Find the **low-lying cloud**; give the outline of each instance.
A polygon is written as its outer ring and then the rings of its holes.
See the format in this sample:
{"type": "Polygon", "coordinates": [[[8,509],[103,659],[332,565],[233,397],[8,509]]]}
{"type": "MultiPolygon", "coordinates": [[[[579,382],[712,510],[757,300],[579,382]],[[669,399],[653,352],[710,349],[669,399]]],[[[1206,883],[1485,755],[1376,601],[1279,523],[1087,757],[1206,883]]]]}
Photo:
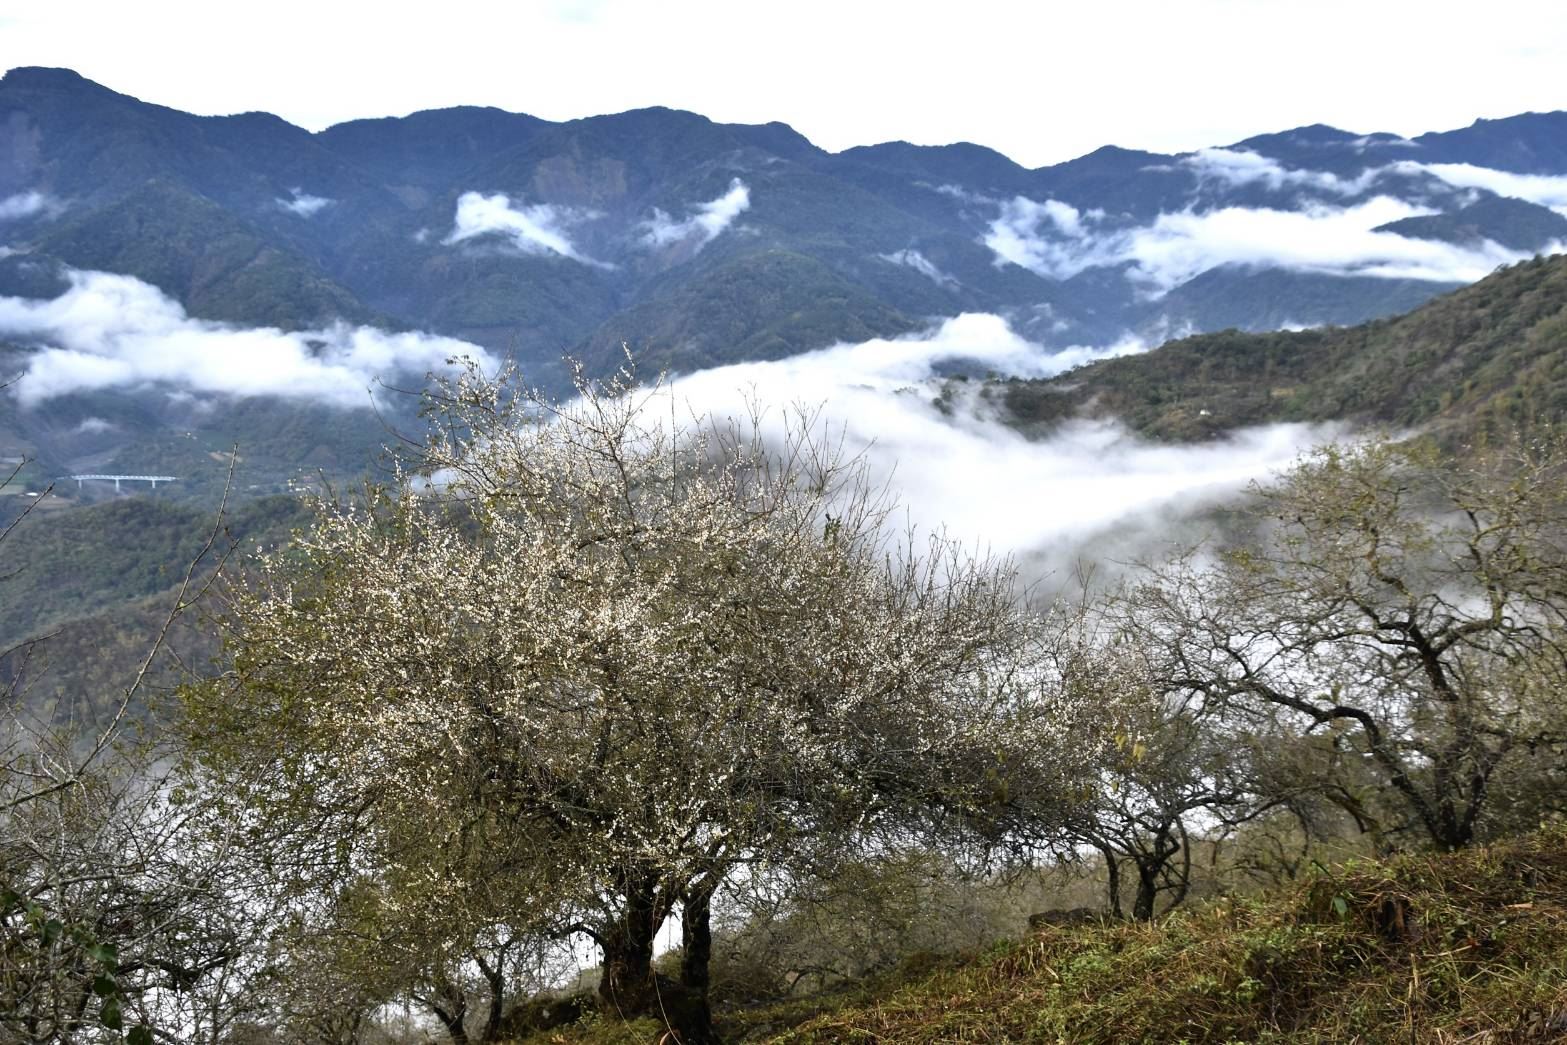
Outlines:
{"type": "Polygon", "coordinates": [[[41,214],[54,215],[63,209],[63,205],[52,197],[39,191],[26,191],[0,199],[0,221],[9,220],[17,220],[41,214]]]}
{"type": "Polygon", "coordinates": [[[1010,428],[976,396],[937,406],[937,366],[944,361],[963,358],[991,371],[1033,377],[1048,376],[1095,357],[1136,350],[1136,344],[1055,354],[1020,337],[998,315],[968,314],[946,321],[921,336],[842,345],[781,360],[727,366],[678,378],[668,391],[677,401],[718,418],[746,419],[750,402],[763,398],[765,424],[779,430],[790,407],[821,408],[824,423],[852,451],[863,452],[877,478],[888,479],[915,523],[927,530],[941,528],[972,545],[1037,559],[1039,570],[1064,567],[1097,535],[1141,523],[1168,540],[1170,512],[1194,510],[1222,499],[1291,462],[1303,450],[1330,437],[1330,430],[1297,425],[1281,425],[1244,431],[1228,439],[1203,445],[1175,446],[1147,444],[1111,421],[1070,422],[1048,439],[1031,441],[1010,428]]]}
{"type": "MultiPolygon", "coordinates": [[[[1282,269],[1331,275],[1462,283],[1479,280],[1500,266],[1528,259],[1535,252],[1510,249],[1490,240],[1454,243],[1408,236],[1378,229],[1393,222],[1471,203],[1483,192],[1525,200],[1567,215],[1567,176],[1518,174],[1463,164],[1433,164],[1404,159],[1369,167],[1353,176],[1293,167],[1249,149],[1208,147],[1149,170],[1187,171],[1197,183],[1187,206],[1139,224],[1098,211],[1083,211],[1061,200],[1018,197],[990,202],[995,211],[980,239],[1000,265],[1017,265],[1051,280],[1065,280],[1094,268],[1120,268],[1145,295],[1156,297],[1207,270],[1226,265],[1282,269]],[[1228,190],[1258,188],[1281,195],[1280,206],[1219,206],[1228,190]]],[[[1567,250],[1567,241],[1545,244],[1547,254],[1567,250]]],[[[1378,141],[1370,144],[1417,148],[1414,143],[1378,141]]],[[[971,199],[954,186],[938,190],[971,199]]]]}
{"type": "Polygon", "coordinates": [[[1161,215],[1151,227],[1132,231],[1124,250],[1153,288],[1165,291],[1208,269],[1227,264],[1276,267],[1317,273],[1466,283],[1482,278],[1499,266],[1530,256],[1489,241],[1460,245],[1375,230],[1383,224],[1432,212],[1386,196],[1345,208],[1320,207],[1294,211],[1230,207],[1199,214],[1189,212],[1161,215]]]}
{"type": "Polygon", "coordinates": [[[990,225],[983,242],[996,255],[997,263],[1012,263],[1053,279],[1065,279],[1095,265],[1114,263],[1111,254],[1100,249],[1093,236],[1084,230],[1084,217],[1074,206],[1051,199],[1042,202],[1019,196],[1000,204],[1000,215],[990,225]]]}
{"type": "MultiPolygon", "coordinates": [[[[1240,149],[1207,148],[1182,157],[1177,164],[1193,172],[1200,181],[1218,182],[1231,188],[1259,185],[1274,191],[1302,188],[1344,197],[1361,196],[1380,181],[1396,178],[1430,178],[1456,189],[1477,189],[1542,205],[1567,215],[1567,176],[1522,174],[1463,163],[1427,163],[1405,159],[1365,169],[1352,179],[1324,171],[1285,167],[1282,163],[1253,151],[1240,149]]],[[[1417,143],[1406,141],[1372,143],[1417,148],[1417,143]]]]}
{"type": "Polygon", "coordinates": [[[293,188],[291,192],[291,198],[286,199],[279,198],[276,202],[281,208],[300,217],[309,218],[335,202],[333,199],[314,195],[304,192],[298,188],[293,188]]]}
{"type": "Polygon", "coordinates": [[[498,235],[507,238],[517,250],[527,254],[544,255],[552,254],[585,264],[606,269],[613,266],[586,256],[573,243],[568,234],[569,228],[598,216],[595,212],[548,204],[514,205],[510,197],[502,193],[487,195],[476,192],[466,192],[458,199],[452,232],[442,241],[449,245],[489,235],[498,235]]]}
{"type": "Polygon", "coordinates": [[[911,248],[900,251],[877,255],[884,260],[911,269],[928,278],[940,286],[947,288],[955,287],[959,285],[957,280],[942,270],[917,250],[911,248]]]}
{"type": "Polygon", "coordinates": [[[306,399],[341,407],[369,406],[369,388],[380,378],[442,370],[452,357],[467,356],[491,367],[495,361],[480,347],[459,340],[414,332],[398,333],[339,323],[321,330],[290,332],[274,328],[249,328],[188,317],[183,307],[156,287],[129,276],[92,271],[70,271],[68,291],[52,300],[0,296],[0,335],[33,348],[25,369],[9,388],[25,406],[76,392],[158,385],[185,392],[306,399]]]}
{"type": "Polygon", "coordinates": [[[740,178],[734,178],[725,193],[718,198],[692,206],[687,217],[677,220],[661,210],[655,208],[653,218],[643,224],[642,242],[651,247],[660,248],[693,241],[697,250],[714,240],[742,213],[750,208],[750,189],[740,178]]]}
{"type": "Polygon", "coordinates": [[[992,197],[968,189],[960,185],[948,183],[932,186],[924,182],[917,182],[916,184],[929,188],[938,193],[968,204],[994,204],[999,202],[992,197]]]}
{"type": "Polygon", "coordinates": [[[1347,197],[1361,195],[1391,168],[1370,168],[1353,178],[1344,178],[1329,172],[1286,167],[1277,161],[1250,150],[1218,148],[1204,148],[1180,159],[1179,164],[1193,173],[1200,182],[1217,182],[1228,187],[1242,187],[1260,185],[1270,190],[1305,189],[1347,197]]]}
{"type": "Polygon", "coordinates": [[[1510,197],[1541,205],[1567,216],[1567,175],[1529,175],[1497,170],[1466,164],[1420,164],[1407,161],[1397,166],[1403,169],[1414,169],[1428,173],[1455,187],[1484,189],[1501,196],[1510,197]]]}
{"type": "Polygon", "coordinates": [[[1128,277],[1155,297],[1207,270],[1224,265],[1271,267],[1333,275],[1424,280],[1438,282],[1473,282],[1500,266],[1533,256],[1489,241],[1458,244],[1403,236],[1377,227],[1435,211],[1382,194],[1349,206],[1318,204],[1297,210],[1237,207],[1160,214],[1151,224],[1131,227],[1108,226],[1102,218],[1054,200],[1040,202],[1020,197],[1006,203],[982,239],[1000,264],[1017,264],[1050,279],[1063,280],[1094,267],[1128,266],[1128,277]]]}

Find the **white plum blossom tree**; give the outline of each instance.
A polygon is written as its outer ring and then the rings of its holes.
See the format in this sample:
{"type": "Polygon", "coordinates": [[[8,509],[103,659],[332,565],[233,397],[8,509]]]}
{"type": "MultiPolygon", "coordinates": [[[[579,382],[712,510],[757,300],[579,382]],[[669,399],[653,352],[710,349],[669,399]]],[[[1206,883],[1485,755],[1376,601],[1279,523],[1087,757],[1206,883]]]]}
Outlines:
{"type": "Polygon", "coordinates": [[[767,439],[755,417],[724,423],[679,414],[665,389],[579,381],[579,397],[563,405],[472,370],[428,398],[431,433],[408,472],[349,504],[322,504],[314,529],[259,562],[229,593],[230,673],[187,694],[192,734],[210,771],[231,780],[235,806],[268,825],[295,825],[290,873],[298,886],[373,882],[383,911],[424,927],[436,950],[483,925],[587,936],[603,952],[602,1003],[620,1014],[662,1014],[687,1042],[711,1036],[706,1000],[710,900],[726,878],[786,866],[799,875],[853,852],[886,852],[917,839],[984,844],[1042,816],[1068,795],[1086,747],[1059,742],[1075,720],[1046,671],[1038,622],[1021,602],[1008,564],[969,556],[946,540],[888,536],[892,505],[804,414],[767,439]],[[678,909],[684,933],[681,983],[662,982],[652,968],[657,931],[678,909]]]}

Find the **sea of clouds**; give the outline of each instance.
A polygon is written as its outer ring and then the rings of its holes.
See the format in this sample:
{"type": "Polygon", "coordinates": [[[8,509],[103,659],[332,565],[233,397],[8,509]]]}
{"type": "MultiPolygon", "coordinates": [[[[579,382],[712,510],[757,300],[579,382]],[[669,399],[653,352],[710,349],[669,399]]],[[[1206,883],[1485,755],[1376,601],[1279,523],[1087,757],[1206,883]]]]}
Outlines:
{"type": "Polygon", "coordinates": [[[1063,574],[1091,541],[1114,531],[1124,548],[1149,548],[1175,536],[1173,525],[1285,467],[1306,449],[1334,438],[1336,429],[1321,426],[1274,425],[1245,430],[1215,442],[1180,446],[1149,443],[1112,421],[1072,421],[1045,439],[1027,439],[974,393],[939,406],[941,364],[961,359],[969,372],[1045,378],[1098,358],[1142,351],[1146,346],[1132,340],[1106,347],[1049,351],[1021,337],[999,316],[977,313],[950,318],[915,336],[840,345],[780,360],[738,364],[676,377],[664,391],[677,408],[744,425],[759,405],[765,433],[779,440],[791,416],[815,415],[820,433],[863,455],[875,480],[887,483],[913,523],[924,531],[944,530],[970,547],[1027,559],[1032,575],[1063,574]]]}
{"type": "MultiPolygon", "coordinates": [[[[1330,436],[1327,430],[1285,424],[1245,431],[1223,441],[1193,446],[1153,445],[1109,421],[1073,421],[1045,440],[1027,440],[974,393],[939,403],[941,365],[957,360],[967,372],[1044,378],[1091,360],[1145,350],[1138,341],[1052,352],[1024,339],[997,315],[972,313],[941,321],[919,335],[835,346],[777,361],[738,364],[675,377],[662,390],[685,410],[742,421],[760,406],[764,423],[781,436],[787,417],[802,409],[850,452],[863,454],[875,480],[888,483],[917,527],[943,530],[975,547],[1048,559],[1054,569],[1074,547],[1107,530],[1141,525],[1160,531],[1174,515],[1198,510],[1287,464],[1303,449],[1330,436]]],[[[442,370],[453,357],[467,356],[492,369],[499,362],[477,346],[449,338],[341,324],[310,332],[254,328],[193,318],[159,289],[129,276],[73,270],[67,291],[52,299],[0,297],[0,335],[32,349],[7,392],[28,408],[77,391],[156,388],[178,395],[281,396],[343,407],[366,407],[377,380],[442,370]]]]}
{"type": "Polygon", "coordinates": [[[1428,173],[1449,184],[1458,187],[1484,189],[1502,196],[1515,198],[1542,205],[1567,217],[1567,176],[1518,174],[1465,164],[1415,164],[1407,161],[1393,166],[1407,169],[1411,168],[1428,173]]]}
{"type": "MultiPolygon", "coordinates": [[[[1343,434],[1332,426],[1268,425],[1202,445],[1152,445],[1107,420],[1069,422],[1042,440],[1022,437],[971,384],[943,385],[944,367],[1006,376],[1047,377],[1093,360],[1146,349],[1136,340],[1050,351],[1022,337],[1000,316],[974,312],[938,322],[918,335],[833,346],[782,360],[739,364],[678,376],[662,391],[689,410],[743,420],[760,405],[765,424],[781,427],[791,411],[809,411],[894,490],[914,524],[1059,571],[1089,542],[1112,536],[1134,550],[1178,531],[1178,522],[1286,466],[1307,448],[1343,434]]],[[[1420,164],[1406,158],[1350,177],[1294,169],[1241,149],[1208,149],[1177,160],[1198,185],[1252,186],[1290,196],[1277,206],[1192,206],[1138,223],[1052,199],[964,197],[965,205],[994,208],[981,237],[997,260],[1061,280],[1097,266],[1121,266],[1144,293],[1155,297],[1214,266],[1238,264],[1332,274],[1468,282],[1524,255],[1485,241],[1453,245],[1378,230],[1392,221],[1437,212],[1440,193],[1498,192],[1567,213],[1567,178],[1511,174],[1458,164],[1420,164]]],[[[0,297],[0,335],[31,350],[7,392],[27,407],[76,391],[155,386],[180,394],[286,396],[346,407],[367,405],[377,380],[444,369],[451,357],[468,356],[491,368],[498,362],[480,347],[450,338],[343,324],[295,332],[199,320],[159,289],[129,276],[71,270],[67,291],[52,300],[0,297]]],[[[584,250],[577,235],[599,212],[468,191],[458,199],[447,245],[497,237],[513,250],[611,268],[584,250]]],[[[688,204],[677,217],[658,209],[620,233],[642,249],[701,248],[732,228],[751,207],[752,189],[738,177],[716,198],[688,204]]],[[[947,286],[955,279],[913,248],[880,256],[947,286]]],[[[25,218],[59,205],[39,193],[0,199],[0,218],[25,218]]],[[[296,190],[278,205],[308,219],[334,202],[296,190]]]]}
{"type": "Polygon", "coordinates": [[[1377,227],[1403,219],[1437,212],[1387,195],[1347,205],[1312,204],[1304,209],[1278,209],[1235,206],[1161,214],[1149,224],[1128,228],[1110,226],[1058,200],[1036,201],[1021,196],[1004,203],[983,240],[1000,263],[1016,264],[1051,279],[1065,280],[1091,268],[1129,265],[1128,277],[1155,297],[1214,267],[1244,265],[1333,275],[1425,280],[1436,282],[1472,282],[1507,264],[1533,256],[1489,241],[1463,245],[1404,236],[1377,227]]]}
{"type": "Polygon", "coordinates": [[[155,386],[187,393],[286,397],[345,407],[366,407],[378,380],[445,369],[449,359],[466,355],[492,368],[497,362],[481,347],[451,338],[338,323],[319,330],[288,331],[267,327],[247,327],[189,317],[182,305],[152,285],[130,276],[74,269],[67,273],[68,290],[51,300],[0,296],[0,336],[30,348],[24,370],[13,376],[8,392],[26,407],[75,392],[155,386]]]}

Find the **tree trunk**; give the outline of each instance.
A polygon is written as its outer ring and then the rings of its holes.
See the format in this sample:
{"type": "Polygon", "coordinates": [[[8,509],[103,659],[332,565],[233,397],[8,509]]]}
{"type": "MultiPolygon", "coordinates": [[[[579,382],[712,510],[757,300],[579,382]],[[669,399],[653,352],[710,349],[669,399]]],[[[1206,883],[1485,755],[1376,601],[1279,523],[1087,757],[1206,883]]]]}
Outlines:
{"type": "Polygon", "coordinates": [[[434,972],[431,995],[427,996],[415,995],[416,999],[431,1010],[448,1033],[453,1045],[470,1045],[470,1040],[466,1032],[467,996],[463,989],[449,978],[445,969],[437,968],[434,972]]]}
{"type": "Polygon", "coordinates": [[[709,915],[710,892],[697,894],[693,915],[683,919],[683,933],[688,947],[694,946],[696,954],[683,960],[680,982],[656,976],[652,966],[656,934],[669,910],[657,876],[649,874],[635,881],[624,893],[625,907],[621,917],[600,936],[604,959],[599,994],[604,1010],[623,1019],[651,1017],[672,1031],[671,1041],[680,1045],[716,1045],[719,1040],[713,1029],[706,993],[711,942],[709,915]],[[695,977],[695,982],[688,987],[687,977],[695,977]]]}
{"type": "Polygon", "coordinates": [[[470,1045],[463,1021],[460,1015],[454,1018],[450,1016],[438,1013],[438,1017],[447,1031],[453,1045],[470,1045]]]}
{"type": "Polygon", "coordinates": [[[1153,919],[1159,888],[1158,880],[1159,872],[1158,867],[1137,862],[1138,886],[1133,909],[1133,920],[1147,922],[1153,919]]]}
{"type": "Polygon", "coordinates": [[[1107,880],[1107,891],[1111,913],[1116,920],[1122,920],[1124,916],[1121,900],[1121,888],[1120,865],[1117,855],[1111,847],[1101,846],[1100,851],[1105,861],[1107,880]]]}
{"type": "Polygon", "coordinates": [[[460,998],[456,1003],[449,1008],[438,1003],[426,1001],[427,1005],[434,1013],[447,1032],[453,1045],[471,1045],[465,1027],[466,1005],[460,998]]]}
{"type": "Polygon", "coordinates": [[[499,950],[496,962],[493,966],[486,961],[482,955],[475,955],[476,961],[490,989],[490,995],[487,1013],[481,1038],[481,1045],[491,1045],[499,1039],[499,1032],[504,1012],[505,994],[505,980],[504,975],[507,945],[503,945],[499,950]]]}
{"type": "Polygon", "coordinates": [[[653,950],[657,926],[654,922],[655,895],[652,890],[637,890],[626,897],[626,909],[614,925],[602,935],[603,962],[599,993],[602,1003],[607,1011],[627,1019],[658,1012],[658,1007],[652,967],[653,950]]]}
{"type": "Polygon", "coordinates": [[[682,911],[682,955],[680,982],[685,1027],[683,1034],[688,1045],[717,1042],[718,1038],[712,1028],[711,1010],[709,1001],[710,967],[712,948],[711,915],[712,887],[706,887],[689,891],[682,911]]]}
{"type": "Polygon", "coordinates": [[[711,889],[692,892],[687,896],[682,913],[682,949],[681,982],[684,987],[706,998],[710,983],[710,964],[712,948],[711,917],[711,889]]]}

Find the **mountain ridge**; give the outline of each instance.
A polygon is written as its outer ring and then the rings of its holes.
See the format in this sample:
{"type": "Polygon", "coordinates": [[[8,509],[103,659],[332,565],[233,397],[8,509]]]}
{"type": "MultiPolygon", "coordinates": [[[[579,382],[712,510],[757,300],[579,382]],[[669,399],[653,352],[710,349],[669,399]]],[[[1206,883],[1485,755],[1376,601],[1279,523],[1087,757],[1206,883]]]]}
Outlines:
{"type": "MultiPolygon", "coordinates": [[[[562,355],[612,364],[623,341],[637,345],[645,367],[693,370],[913,331],[965,312],[994,312],[1046,350],[1162,340],[1166,333],[1354,323],[1406,310],[1496,267],[1567,239],[1567,217],[1540,200],[1507,197],[1508,187],[1448,183],[1428,168],[1496,156],[1489,178],[1509,163],[1567,174],[1567,154],[1549,146],[1566,113],[1528,114],[1410,140],[1311,126],[1174,156],[1112,146],[1032,170],[983,145],[879,143],[828,153],[785,124],[719,124],[699,114],[659,106],[558,122],[479,105],[346,122],[312,133],[265,112],[203,117],[140,101],[66,70],[22,66],[0,77],[0,299],[31,310],[84,269],[142,280],[200,321],[305,333],[347,324],[465,339],[551,387],[566,388],[562,355]],[[1319,218],[1344,225],[1372,255],[1321,256],[1312,245],[1319,218]]],[[[63,461],[79,453],[78,439],[49,450],[63,424],[18,416],[8,443],[63,461]]],[[[49,407],[82,422],[117,413],[106,388],[49,407]]],[[[122,452],[128,466],[168,436],[135,429],[122,452]]],[[[0,329],[9,357],[25,368],[33,342],[0,329]]],[[[308,411],[278,401],[272,430],[291,430],[308,411]]],[[[271,435],[224,429],[216,444],[271,435]]],[[[178,409],[179,425],[204,424],[178,409]]]]}

